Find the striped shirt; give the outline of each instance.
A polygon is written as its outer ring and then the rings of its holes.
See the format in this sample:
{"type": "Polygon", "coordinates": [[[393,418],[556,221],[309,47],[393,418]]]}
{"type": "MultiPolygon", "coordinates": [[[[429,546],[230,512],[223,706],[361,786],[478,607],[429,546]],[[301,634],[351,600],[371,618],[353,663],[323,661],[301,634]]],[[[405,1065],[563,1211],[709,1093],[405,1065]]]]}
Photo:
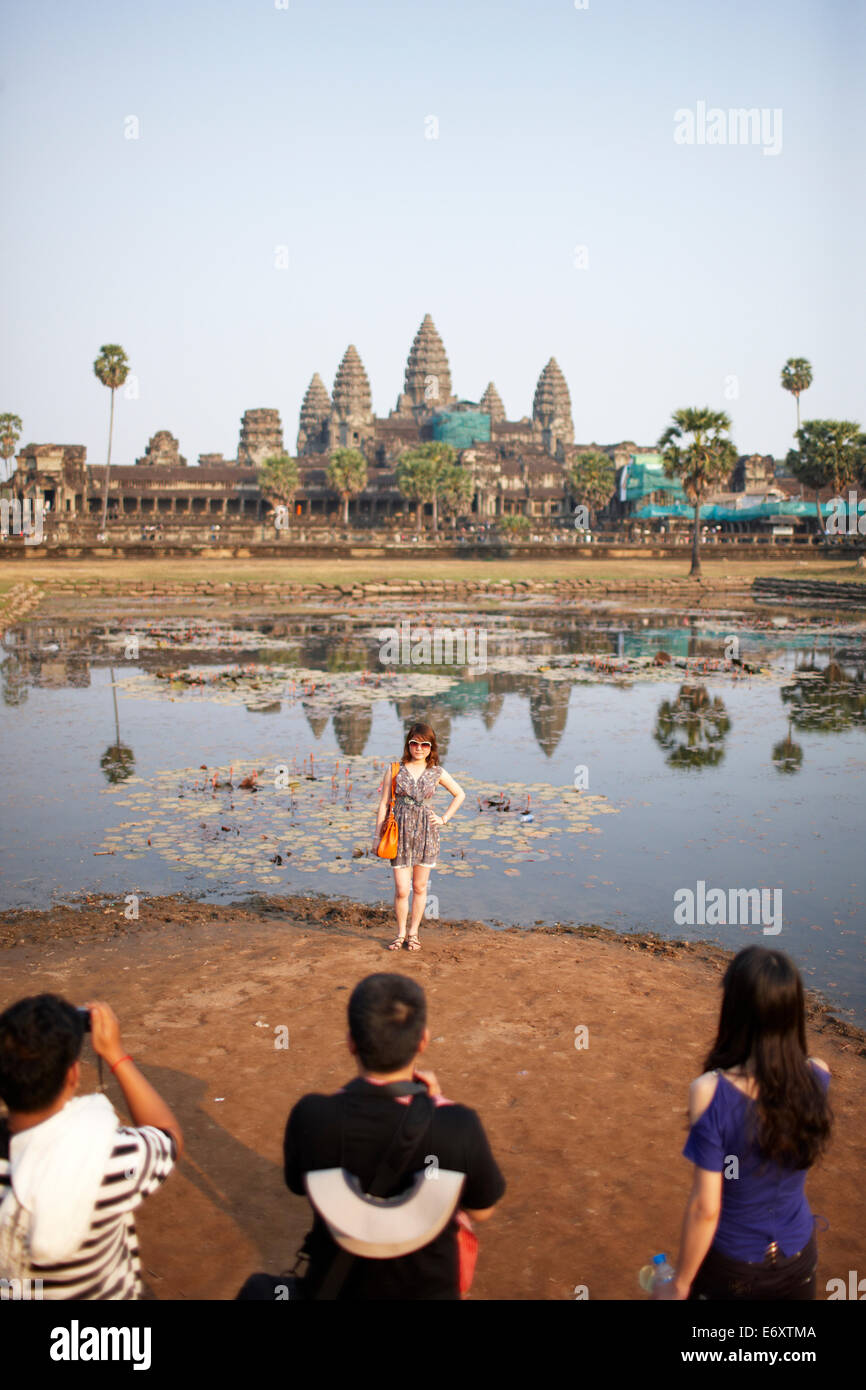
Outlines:
{"type": "MultiPolygon", "coordinates": [[[[141,1266],[133,1213],[142,1200],[156,1190],[172,1170],[176,1157],[175,1141],[168,1133],[154,1127],[118,1127],[115,1143],[108,1160],[86,1238],[60,1265],[38,1265],[32,1262],[28,1274],[31,1280],[42,1279],[42,1297],[47,1300],[133,1300],[141,1297],[141,1266]]],[[[6,1118],[0,1119],[0,1202],[10,1189],[9,1136],[6,1118]]]]}

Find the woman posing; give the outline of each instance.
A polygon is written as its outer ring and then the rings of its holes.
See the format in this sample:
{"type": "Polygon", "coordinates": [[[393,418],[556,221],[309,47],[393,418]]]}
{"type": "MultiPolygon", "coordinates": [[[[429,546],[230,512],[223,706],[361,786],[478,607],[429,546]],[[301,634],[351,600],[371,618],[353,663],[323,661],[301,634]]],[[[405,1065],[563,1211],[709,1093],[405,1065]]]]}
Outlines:
{"type": "Polygon", "coordinates": [[[705,1073],[691,1084],[689,1102],[691,1129],[683,1152],[694,1164],[694,1182],[685,1213],[676,1278],[659,1290],[659,1297],[677,1299],[765,1299],[814,1300],[817,1250],[812,1214],[803,1189],[808,1169],[827,1148],[832,1120],[827,1099],[829,1068],[820,1060],[806,1058],[803,986],[792,960],[779,951],[752,946],[740,951],[726,970],[717,1039],[705,1062],[705,1073]]]}
{"type": "MultiPolygon", "coordinates": [[[[409,950],[420,950],[419,927],[425,911],[429,873],[436,864],[440,848],[439,827],[448,823],[466,797],[464,791],[439,764],[435,733],[428,725],[414,724],[408,733],[396,780],[394,814],[398,829],[398,849],[393,864],[395,887],[395,910],[398,934],[390,947],[391,951],[401,949],[405,942],[409,950]],[[432,798],[439,784],[452,794],[452,800],[442,817],[432,810],[432,798]],[[411,915],[409,920],[409,890],[413,893],[411,915]]],[[[389,763],[381,784],[376,829],[377,846],[387,817],[391,794],[391,767],[389,763]]]]}

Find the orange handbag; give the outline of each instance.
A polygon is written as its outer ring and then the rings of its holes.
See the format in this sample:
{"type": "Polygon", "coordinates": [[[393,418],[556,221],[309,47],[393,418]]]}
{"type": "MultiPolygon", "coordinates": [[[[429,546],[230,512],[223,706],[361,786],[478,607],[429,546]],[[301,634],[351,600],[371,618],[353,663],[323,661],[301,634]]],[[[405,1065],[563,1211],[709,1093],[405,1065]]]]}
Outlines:
{"type": "Polygon", "coordinates": [[[398,828],[393,812],[395,795],[395,786],[399,765],[395,761],[391,766],[392,777],[391,784],[391,795],[388,816],[383,827],[377,850],[377,856],[387,859],[393,859],[397,856],[399,835],[398,828]]]}

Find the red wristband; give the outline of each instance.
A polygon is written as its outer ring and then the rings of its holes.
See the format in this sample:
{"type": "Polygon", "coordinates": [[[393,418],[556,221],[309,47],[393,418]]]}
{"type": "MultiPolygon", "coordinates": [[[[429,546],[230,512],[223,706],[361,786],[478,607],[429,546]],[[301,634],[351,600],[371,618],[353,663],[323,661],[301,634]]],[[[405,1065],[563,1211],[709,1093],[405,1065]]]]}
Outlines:
{"type": "Polygon", "coordinates": [[[111,1072],[114,1073],[117,1067],[127,1060],[132,1061],[132,1057],[128,1054],[126,1054],[115,1062],[110,1068],[111,1072]]]}

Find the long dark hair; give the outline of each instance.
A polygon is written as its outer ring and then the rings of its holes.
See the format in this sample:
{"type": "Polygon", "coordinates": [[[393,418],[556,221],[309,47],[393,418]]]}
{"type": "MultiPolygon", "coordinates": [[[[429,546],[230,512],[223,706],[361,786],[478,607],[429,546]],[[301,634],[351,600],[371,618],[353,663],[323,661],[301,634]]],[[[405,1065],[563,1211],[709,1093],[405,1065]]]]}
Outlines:
{"type": "Polygon", "coordinates": [[[420,723],[415,723],[410,728],[406,736],[403,754],[401,761],[404,764],[411,760],[409,745],[410,740],[417,737],[430,742],[431,746],[426,762],[427,768],[439,765],[438,749],[435,732],[430,726],[420,723]]]}
{"type": "Polygon", "coordinates": [[[716,1040],[704,1063],[705,1070],[725,1070],[752,1062],[759,1092],[755,1104],[753,1138],[762,1157],[789,1169],[809,1168],[827,1148],[833,1118],[822,1085],[807,1061],[804,996],[801,977],[790,958],[779,951],[751,945],[738,953],[730,963],[723,979],[723,996],[716,1040]]]}

